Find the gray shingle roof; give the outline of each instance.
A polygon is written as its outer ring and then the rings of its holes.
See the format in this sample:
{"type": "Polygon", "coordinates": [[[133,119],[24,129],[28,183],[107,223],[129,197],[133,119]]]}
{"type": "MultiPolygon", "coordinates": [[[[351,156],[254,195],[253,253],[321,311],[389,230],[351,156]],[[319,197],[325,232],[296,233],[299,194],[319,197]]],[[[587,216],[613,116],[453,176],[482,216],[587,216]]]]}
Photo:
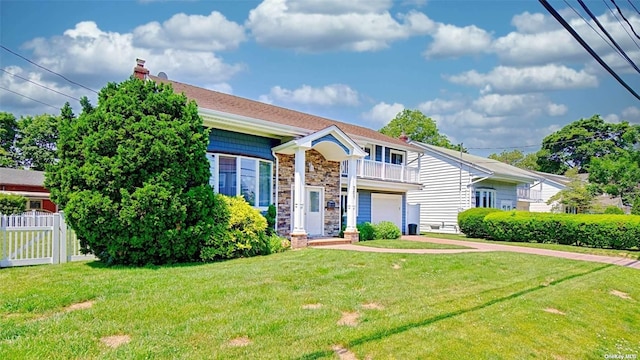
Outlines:
{"type": "Polygon", "coordinates": [[[16,185],[39,186],[44,186],[44,172],[40,171],[5,168],[0,168],[0,184],[7,185],[16,185]]]}

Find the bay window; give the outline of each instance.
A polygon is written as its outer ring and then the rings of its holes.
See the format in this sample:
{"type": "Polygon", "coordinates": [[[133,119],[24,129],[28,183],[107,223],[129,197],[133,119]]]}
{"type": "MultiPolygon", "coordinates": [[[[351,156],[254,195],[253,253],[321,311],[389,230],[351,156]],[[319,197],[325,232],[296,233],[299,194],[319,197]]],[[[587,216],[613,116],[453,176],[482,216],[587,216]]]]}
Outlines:
{"type": "Polygon", "coordinates": [[[252,206],[266,210],[266,209],[272,202],[272,190],[273,162],[255,158],[222,154],[218,154],[206,153],[210,164],[211,177],[210,182],[215,192],[229,196],[243,196],[246,201],[252,206]]]}

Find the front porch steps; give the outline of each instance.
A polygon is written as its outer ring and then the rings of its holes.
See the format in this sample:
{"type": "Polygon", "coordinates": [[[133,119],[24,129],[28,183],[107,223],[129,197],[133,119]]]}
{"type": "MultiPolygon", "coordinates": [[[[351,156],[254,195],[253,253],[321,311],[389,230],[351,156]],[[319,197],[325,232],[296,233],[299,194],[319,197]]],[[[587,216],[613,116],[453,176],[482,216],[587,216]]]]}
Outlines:
{"type": "Polygon", "coordinates": [[[351,244],[351,241],[349,239],[341,238],[318,238],[316,239],[309,239],[307,243],[308,247],[314,247],[332,245],[336,245],[351,244]]]}

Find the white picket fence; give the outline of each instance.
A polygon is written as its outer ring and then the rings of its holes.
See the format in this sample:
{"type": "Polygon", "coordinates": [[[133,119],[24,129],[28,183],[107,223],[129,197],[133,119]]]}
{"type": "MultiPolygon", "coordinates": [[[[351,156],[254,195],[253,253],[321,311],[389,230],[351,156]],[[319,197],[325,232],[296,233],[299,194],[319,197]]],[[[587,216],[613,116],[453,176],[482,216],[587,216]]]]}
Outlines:
{"type": "Polygon", "coordinates": [[[0,267],[7,267],[46,264],[56,264],[70,261],[93,260],[94,256],[81,254],[78,240],[74,231],[66,224],[63,213],[47,213],[33,211],[18,215],[0,215],[0,267]]]}

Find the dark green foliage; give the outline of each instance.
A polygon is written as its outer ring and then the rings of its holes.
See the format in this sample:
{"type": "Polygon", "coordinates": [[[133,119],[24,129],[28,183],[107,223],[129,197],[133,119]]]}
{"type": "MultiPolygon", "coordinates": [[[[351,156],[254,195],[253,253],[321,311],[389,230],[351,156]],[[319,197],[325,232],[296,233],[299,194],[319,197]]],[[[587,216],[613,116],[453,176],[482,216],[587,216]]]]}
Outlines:
{"type": "Polygon", "coordinates": [[[436,122],[432,119],[424,115],[421,111],[406,109],[396,115],[389,123],[378,131],[393,138],[398,138],[403,134],[407,136],[411,140],[452,149],[459,150],[461,146],[452,144],[446,135],[440,134],[436,122]]]}
{"type": "Polygon", "coordinates": [[[370,222],[365,222],[363,223],[357,224],[357,229],[359,232],[359,240],[362,241],[374,240],[375,236],[375,230],[373,226],[370,222]]]}
{"type": "Polygon", "coordinates": [[[494,208],[471,208],[458,214],[458,225],[463,233],[470,238],[485,238],[488,236],[486,227],[485,226],[483,220],[485,216],[493,212],[502,211],[494,208]]]}
{"type": "Polygon", "coordinates": [[[401,237],[401,232],[399,228],[393,223],[389,221],[382,221],[373,225],[374,235],[374,240],[389,239],[397,239],[401,237]]]}
{"type": "Polygon", "coordinates": [[[535,213],[512,211],[491,214],[486,216],[484,220],[489,232],[489,236],[496,240],[545,243],[556,243],[570,245],[584,245],[592,247],[623,249],[629,249],[640,246],[640,216],[616,215],[604,215],[582,214],[578,215],[543,213],[535,213]]]}
{"type": "Polygon", "coordinates": [[[24,197],[19,195],[9,194],[0,193],[0,214],[5,215],[19,214],[25,212],[26,208],[27,199],[24,197]]]}
{"type": "Polygon", "coordinates": [[[4,167],[13,168],[17,167],[17,159],[14,148],[18,127],[16,119],[13,114],[5,112],[0,112],[0,167],[4,167]]]}
{"type": "Polygon", "coordinates": [[[618,207],[616,206],[609,206],[604,210],[604,214],[624,214],[624,211],[618,207]]]}
{"type": "Polygon", "coordinates": [[[271,235],[275,234],[276,216],[276,208],[274,204],[269,205],[269,206],[265,216],[267,223],[267,230],[266,228],[267,235],[271,236],[271,235]]]}
{"type": "Polygon", "coordinates": [[[524,169],[531,170],[538,170],[537,157],[535,153],[524,154],[521,150],[516,149],[510,151],[504,150],[499,154],[493,153],[488,156],[488,158],[500,161],[504,163],[524,169]]]}
{"type": "Polygon", "coordinates": [[[627,122],[613,123],[606,122],[597,114],[588,119],[581,119],[566,126],[543,139],[541,150],[537,154],[540,171],[557,174],[562,174],[570,168],[577,168],[580,173],[586,172],[592,160],[610,154],[617,154],[622,149],[629,149],[638,143],[638,126],[631,125],[627,122]]]}
{"type": "MultiPolygon", "coordinates": [[[[22,117],[18,122],[19,132],[16,145],[19,150],[20,165],[35,170],[44,171],[47,164],[53,164],[56,158],[56,144],[59,135],[58,128],[59,118],[48,114],[41,114],[43,115],[22,117]]],[[[61,111],[72,111],[67,103],[61,111]]]]}
{"type": "Polygon", "coordinates": [[[266,254],[270,253],[270,238],[266,235],[267,221],[258,210],[254,208],[241,197],[235,197],[221,196],[228,208],[229,213],[228,228],[224,232],[220,231],[209,238],[205,248],[202,251],[201,257],[205,260],[214,260],[253,256],[266,254]]]}
{"type": "Polygon", "coordinates": [[[209,185],[209,165],[205,155],[208,138],[194,102],[188,102],[184,95],[175,94],[170,86],[132,79],[119,84],[110,83],[100,91],[97,107],[84,104],[82,114],[76,119],[66,105],[60,117],[57,150],[59,162],[47,167],[45,184],[51,191],[52,200],[65,210],[69,224],[74,228],[85,249],[109,264],[158,264],[199,260],[203,239],[209,239],[216,230],[217,220],[224,221],[224,214],[216,213],[216,198],[209,185]]]}
{"type": "Polygon", "coordinates": [[[631,204],[636,197],[640,197],[640,151],[633,149],[619,149],[617,153],[613,154],[608,154],[603,157],[592,159],[589,168],[589,181],[597,186],[598,190],[613,196],[620,196],[625,204],[631,204]]]}
{"type": "Polygon", "coordinates": [[[632,205],[631,214],[634,215],[640,215],[640,197],[637,197],[633,203],[632,205]]]}

